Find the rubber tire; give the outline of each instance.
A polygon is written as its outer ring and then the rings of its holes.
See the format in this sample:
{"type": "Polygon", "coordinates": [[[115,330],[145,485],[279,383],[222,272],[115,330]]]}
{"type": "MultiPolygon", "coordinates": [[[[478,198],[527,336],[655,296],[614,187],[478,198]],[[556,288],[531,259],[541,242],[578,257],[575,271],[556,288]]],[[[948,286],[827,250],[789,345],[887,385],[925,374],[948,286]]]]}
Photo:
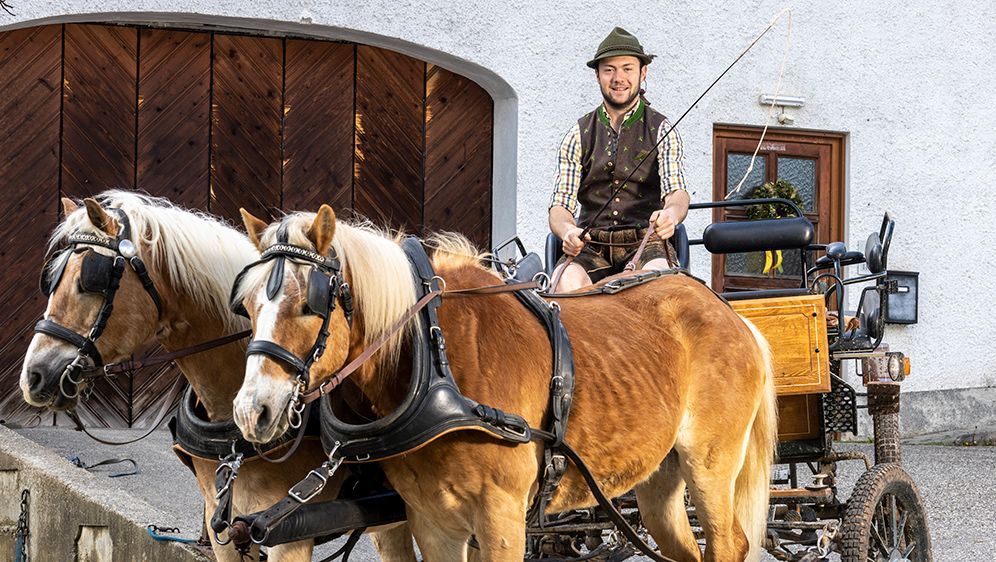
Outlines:
{"type": "Polygon", "coordinates": [[[921,495],[911,477],[898,464],[877,464],[861,476],[856,484],[849,500],[841,531],[841,562],[866,562],[872,521],[877,506],[885,494],[894,494],[908,510],[911,517],[907,524],[912,531],[913,539],[917,545],[911,556],[912,562],[932,562],[930,539],[926,513],[921,495]]]}
{"type": "Polygon", "coordinates": [[[873,416],[874,432],[874,444],[875,464],[881,464],[890,463],[901,464],[900,423],[900,416],[898,412],[889,414],[878,414],[873,416]]]}

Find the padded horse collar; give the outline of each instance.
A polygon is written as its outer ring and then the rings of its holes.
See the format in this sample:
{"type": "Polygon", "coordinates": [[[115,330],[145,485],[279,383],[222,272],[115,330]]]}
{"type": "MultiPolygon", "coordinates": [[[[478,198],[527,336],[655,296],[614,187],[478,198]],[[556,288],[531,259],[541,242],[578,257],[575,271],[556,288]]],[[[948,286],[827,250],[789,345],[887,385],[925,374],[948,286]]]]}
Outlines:
{"type": "Polygon", "coordinates": [[[73,378],[76,373],[86,370],[93,371],[103,365],[103,359],[94,344],[104,330],[113,310],[113,301],[126,265],[130,266],[137,275],[156,307],[158,317],[162,312],[161,298],[130,236],[130,222],[127,215],[120,209],[111,207],[104,209],[117,220],[119,228],[116,238],[109,240],[89,233],[75,232],[68,237],[68,246],[51,257],[43,268],[40,285],[41,292],[48,298],[53,294],[61,281],[71,254],[85,252],[78,282],[81,290],[102,295],[103,303],[89,332],[86,336],[45,317],[35,325],[34,331],[68,342],[77,348],[77,356],[64,370],[59,383],[60,392],[70,399],[79,395],[79,385],[87,376],[73,378]],[[108,256],[80,246],[99,246],[113,251],[116,255],[108,256]],[[75,389],[75,393],[68,393],[64,383],[68,380],[75,389]],[[92,362],[93,370],[87,364],[87,360],[92,362]]]}
{"type": "MultiPolygon", "coordinates": [[[[412,357],[412,375],[407,394],[395,411],[373,422],[357,425],[344,422],[334,413],[330,396],[322,396],[320,408],[323,446],[341,459],[354,462],[377,461],[414,450],[447,432],[470,429],[485,431],[500,439],[517,443],[526,443],[532,438],[529,427],[523,418],[477,403],[461,394],[450,370],[442,331],[438,323],[437,309],[441,300],[437,298],[420,312],[420,329],[412,331],[410,346],[412,357]]],[[[407,237],[401,245],[411,263],[418,299],[432,291],[435,275],[421,242],[417,238],[407,237]]]]}
{"type": "Polygon", "coordinates": [[[341,265],[334,248],[330,248],[328,257],[288,242],[288,224],[285,220],[277,229],[277,243],[266,249],[259,260],[246,266],[236,278],[232,288],[231,305],[233,312],[248,318],[248,314],[241,302],[235,302],[235,296],[246,273],[252,268],[269,261],[275,261],[267,282],[267,298],[271,300],[277,297],[283,284],[286,259],[311,263],[312,268],[309,274],[307,302],[310,313],[322,317],[322,323],[314,344],[308,354],[303,359],[276,342],[252,339],[247,348],[246,355],[263,355],[288,365],[293,369],[297,382],[294,395],[289,404],[289,411],[292,427],[299,427],[303,405],[298,404],[299,394],[310,385],[310,368],[324,353],[329,335],[329,323],[338,299],[342,300],[343,312],[351,327],[353,313],[351,292],[341,273],[341,265]]]}

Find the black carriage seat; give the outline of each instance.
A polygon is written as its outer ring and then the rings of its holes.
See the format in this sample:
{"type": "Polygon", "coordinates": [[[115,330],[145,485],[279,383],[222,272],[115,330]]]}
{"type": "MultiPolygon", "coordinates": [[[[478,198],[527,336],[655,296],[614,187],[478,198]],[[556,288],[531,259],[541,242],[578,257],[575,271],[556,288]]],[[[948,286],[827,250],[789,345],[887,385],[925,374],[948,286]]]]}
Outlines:
{"type": "MultiPolygon", "coordinates": [[[[684,224],[678,224],[672,237],[670,240],[674,246],[678,259],[678,267],[682,269],[689,270],[690,265],[689,250],[689,243],[686,228],[684,224]]],[[[547,274],[552,276],[555,265],[563,255],[562,246],[562,241],[552,232],[547,235],[545,253],[547,274]]]]}

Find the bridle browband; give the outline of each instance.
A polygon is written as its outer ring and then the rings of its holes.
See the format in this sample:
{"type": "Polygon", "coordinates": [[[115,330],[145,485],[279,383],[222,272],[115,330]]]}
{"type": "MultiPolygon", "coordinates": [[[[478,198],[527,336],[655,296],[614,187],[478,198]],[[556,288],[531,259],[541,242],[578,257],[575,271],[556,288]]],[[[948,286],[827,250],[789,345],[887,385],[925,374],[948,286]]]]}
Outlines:
{"type": "Polygon", "coordinates": [[[303,358],[273,341],[252,339],[247,347],[246,355],[262,355],[289,366],[294,372],[296,380],[295,390],[288,404],[288,415],[292,429],[300,427],[305,404],[300,402],[300,396],[310,385],[310,368],[325,352],[329,335],[329,325],[337,300],[341,300],[344,315],[351,328],[353,315],[352,293],[348,284],[342,276],[342,267],[334,248],[330,247],[328,256],[288,242],[288,224],[286,220],[277,229],[277,243],[266,249],[259,260],[246,266],[237,277],[233,286],[231,298],[233,312],[248,318],[248,313],[242,303],[235,299],[245,274],[254,267],[270,261],[275,262],[267,282],[267,298],[271,300],[276,298],[283,284],[285,260],[310,263],[312,267],[308,277],[307,302],[309,312],[322,318],[322,323],[311,350],[303,358]]]}
{"type": "Polygon", "coordinates": [[[71,400],[79,396],[81,383],[88,379],[102,376],[103,359],[96,347],[96,342],[104,330],[113,310],[113,302],[126,266],[130,266],[137,276],[156,307],[158,319],[162,313],[162,301],[130,235],[130,222],[123,210],[116,208],[104,209],[118,221],[118,232],[113,240],[93,234],[78,232],[72,234],[67,238],[68,246],[55,254],[47,261],[43,269],[40,287],[43,294],[48,298],[54,293],[60,282],[69,260],[74,253],[85,253],[78,283],[82,291],[102,295],[103,303],[87,335],[81,334],[48,318],[43,318],[35,324],[34,331],[69,343],[77,348],[77,356],[64,370],[59,381],[59,392],[71,400]],[[111,257],[81,246],[97,246],[114,251],[111,257]],[[66,388],[67,380],[71,384],[70,393],[66,388]]]}

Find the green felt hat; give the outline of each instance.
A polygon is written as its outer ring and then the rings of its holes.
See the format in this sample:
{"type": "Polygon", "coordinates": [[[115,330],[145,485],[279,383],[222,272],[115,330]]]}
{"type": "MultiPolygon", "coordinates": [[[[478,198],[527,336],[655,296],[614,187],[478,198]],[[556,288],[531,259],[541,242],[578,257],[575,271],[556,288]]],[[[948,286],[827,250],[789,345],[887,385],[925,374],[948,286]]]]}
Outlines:
{"type": "Polygon", "coordinates": [[[638,39],[623,28],[619,27],[615,27],[599,45],[595,55],[591,60],[587,62],[587,66],[593,69],[597,69],[599,60],[617,56],[635,56],[645,65],[649,64],[656,55],[648,55],[644,50],[638,39]]]}

